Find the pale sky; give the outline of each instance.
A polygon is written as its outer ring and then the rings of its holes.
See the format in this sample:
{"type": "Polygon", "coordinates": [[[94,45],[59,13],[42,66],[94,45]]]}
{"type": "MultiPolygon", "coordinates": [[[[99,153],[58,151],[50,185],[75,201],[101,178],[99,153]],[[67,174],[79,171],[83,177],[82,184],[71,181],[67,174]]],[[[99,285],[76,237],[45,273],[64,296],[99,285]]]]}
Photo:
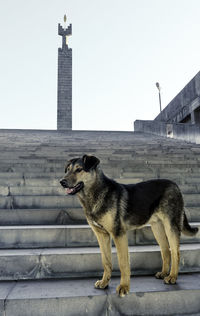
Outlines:
{"type": "Polygon", "coordinates": [[[63,17],[66,12],[68,19],[67,23],[72,23],[72,30],[73,34],[69,41],[69,45],[73,50],[73,129],[94,130],[133,130],[133,122],[137,119],[154,119],[159,112],[158,93],[155,83],[159,82],[162,88],[162,103],[164,108],[175,96],[196,74],[200,69],[200,0],[16,0],[0,0],[0,37],[1,41],[0,60],[0,128],[56,129],[57,109],[57,61],[58,47],[61,47],[61,37],[57,35],[58,23],[63,23],[63,17]]]}

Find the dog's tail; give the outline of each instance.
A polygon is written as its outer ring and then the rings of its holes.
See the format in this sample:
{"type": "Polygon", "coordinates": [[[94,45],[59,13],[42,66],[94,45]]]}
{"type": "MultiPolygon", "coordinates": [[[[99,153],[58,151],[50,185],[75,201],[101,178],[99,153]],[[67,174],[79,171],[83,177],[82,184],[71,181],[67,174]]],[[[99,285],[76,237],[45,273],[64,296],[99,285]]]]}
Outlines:
{"type": "Polygon", "coordinates": [[[198,227],[191,227],[186,216],[185,211],[184,210],[183,226],[182,233],[188,236],[195,236],[198,232],[199,228],[198,230],[198,227]]]}

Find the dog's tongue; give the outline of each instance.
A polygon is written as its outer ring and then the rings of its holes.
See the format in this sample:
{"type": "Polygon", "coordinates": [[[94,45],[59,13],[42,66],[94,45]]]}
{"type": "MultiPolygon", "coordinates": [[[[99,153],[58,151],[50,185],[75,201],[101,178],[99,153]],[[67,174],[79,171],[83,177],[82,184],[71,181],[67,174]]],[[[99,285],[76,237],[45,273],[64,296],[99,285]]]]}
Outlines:
{"type": "Polygon", "coordinates": [[[66,191],[67,194],[69,194],[73,192],[75,190],[72,188],[67,188],[66,191]]]}

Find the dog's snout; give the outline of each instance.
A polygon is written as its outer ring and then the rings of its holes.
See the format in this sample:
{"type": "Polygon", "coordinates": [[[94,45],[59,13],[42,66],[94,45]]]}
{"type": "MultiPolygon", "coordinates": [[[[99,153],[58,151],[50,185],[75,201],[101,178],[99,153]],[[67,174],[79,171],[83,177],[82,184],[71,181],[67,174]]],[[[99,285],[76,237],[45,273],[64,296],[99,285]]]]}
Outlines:
{"type": "Polygon", "coordinates": [[[67,183],[66,179],[62,179],[61,181],[60,179],[60,183],[65,189],[67,187],[67,183]]]}

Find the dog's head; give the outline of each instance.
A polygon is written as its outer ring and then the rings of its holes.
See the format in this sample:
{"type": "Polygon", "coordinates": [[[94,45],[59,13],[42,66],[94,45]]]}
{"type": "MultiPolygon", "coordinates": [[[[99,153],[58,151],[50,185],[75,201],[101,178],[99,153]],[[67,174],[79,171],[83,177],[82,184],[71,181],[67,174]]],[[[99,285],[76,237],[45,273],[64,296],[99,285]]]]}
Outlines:
{"type": "Polygon", "coordinates": [[[91,184],[94,180],[94,179],[96,168],[100,162],[100,160],[94,156],[91,156],[85,155],[81,158],[75,158],[68,161],[66,166],[65,169],[65,175],[63,178],[60,182],[60,183],[66,190],[67,194],[73,195],[80,191],[84,188],[85,185],[91,184]]]}

